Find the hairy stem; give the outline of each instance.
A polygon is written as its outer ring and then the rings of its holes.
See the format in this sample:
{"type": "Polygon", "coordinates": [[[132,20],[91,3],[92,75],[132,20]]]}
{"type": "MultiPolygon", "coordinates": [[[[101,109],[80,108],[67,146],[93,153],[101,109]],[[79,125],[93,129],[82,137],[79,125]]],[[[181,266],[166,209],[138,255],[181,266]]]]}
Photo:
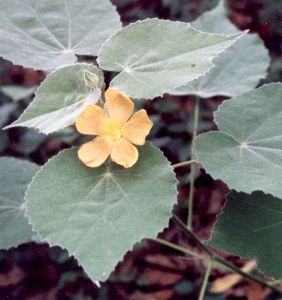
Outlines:
{"type": "Polygon", "coordinates": [[[232,271],[246,278],[270,288],[275,291],[282,295],[282,290],[274,286],[273,284],[269,283],[250,273],[245,272],[239,268],[213,252],[205,245],[200,240],[195,233],[194,233],[175,215],[173,215],[173,219],[178,226],[200,247],[209,257],[212,260],[232,271]]]}
{"type": "Polygon", "coordinates": [[[199,97],[195,97],[194,116],[193,132],[192,136],[191,153],[191,160],[194,162],[191,164],[190,179],[190,186],[188,204],[188,210],[187,227],[191,230],[192,230],[193,222],[193,212],[194,192],[194,187],[195,179],[196,167],[195,154],[195,150],[194,145],[197,134],[198,128],[199,119],[200,105],[200,99],[199,97]]]}
{"type": "Polygon", "coordinates": [[[173,216],[173,220],[186,234],[187,235],[199,246],[199,248],[205,252],[210,256],[212,256],[214,255],[212,251],[200,241],[200,240],[196,235],[195,233],[194,233],[188,228],[186,226],[174,213],[173,216]]]}
{"type": "Polygon", "coordinates": [[[173,243],[160,239],[156,239],[153,241],[155,241],[170,248],[199,259],[206,260],[212,260],[214,264],[216,263],[227,269],[244,277],[247,278],[252,281],[256,282],[273,290],[282,295],[282,290],[276,287],[272,282],[267,283],[269,282],[264,281],[258,277],[250,273],[250,274],[243,271],[239,268],[232,264],[228,262],[224,259],[215,254],[212,254],[212,258],[209,254],[207,255],[203,255],[201,254],[186,248],[184,248],[173,243]]]}
{"type": "Polygon", "coordinates": [[[188,160],[190,161],[185,161],[180,163],[174,164],[171,166],[175,169],[177,168],[189,166],[196,162],[195,160],[188,160]]]}
{"type": "Polygon", "coordinates": [[[200,292],[198,300],[203,300],[205,296],[207,290],[209,279],[212,269],[213,264],[213,260],[211,258],[208,263],[208,264],[205,274],[204,278],[200,292]]]}
{"type": "Polygon", "coordinates": [[[207,257],[196,252],[189,249],[185,248],[182,247],[167,241],[159,238],[155,238],[157,239],[153,240],[163,245],[167,246],[172,249],[176,250],[191,256],[196,257],[200,259],[203,259],[207,257]]]}

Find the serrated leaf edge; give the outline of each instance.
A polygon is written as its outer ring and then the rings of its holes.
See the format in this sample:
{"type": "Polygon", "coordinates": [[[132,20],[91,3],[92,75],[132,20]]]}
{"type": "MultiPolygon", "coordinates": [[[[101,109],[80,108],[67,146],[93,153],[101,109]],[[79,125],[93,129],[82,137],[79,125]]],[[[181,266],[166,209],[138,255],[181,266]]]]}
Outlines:
{"type": "MultiPolygon", "coordinates": [[[[158,151],[164,161],[168,163],[168,167],[170,170],[173,175],[174,173],[175,185],[175,193],[176,199],[174,200],[177,200],[178,190],[177,185],[178,187],[179,182],[177,178],[173,167],[171,163],[166,157],[163,153],[158,147],[154,146],[152,142],[147,141],[146,143],[150,144],[154,149],[154,150],[158,151]]],[[[29,189],[34,180],[35,180],[45,166],[54,159],[55,159],[60,155],[67,151],[68,151],[72,149],[78,149],[78,147],[70,147],[72,148],[65,149],[61,151],[57,154],[48,160],[36,173],[33,177],[27,188],[25,192],[24,199],[27,203],[28,201],[26,197],[29,189]]],[[[61,244],[60,246],[48,240],[48,238],[43,238],[38,230],[36,230],[36,225],[32,222],[30,217],[28,214],[28,206],[26,206],[25,216],[28,220],[28,223],[31,225],[32,229],[37,235],[40,240],[40,241],[48,243],[51,247],[54,246],[58,246],[62,248],[61,244]]],[[[109,275],[112,273],[117,265],[118,264],[123,261],[124,258],[129,251],[133,251],[135,245],[145,238],[147,238],[144,236],[140,236],[133,244],[130,250],[129,248],[126,253],[117,261],[115,266],[113,266],[112,272],[109,273],[109,275]]],[[[78,262],[78,264],[85,270],[86,274],[88,271],[86,270],[87,266],[84,266],[80,264],[80,259],[77,257],[75,252],[70,252],[68,248],[63,248],[64,249],[68,252],[69,256],[73,256],[78,262]]],[[[176,203],[172,203],[172,205],[171,210],[172,210],[175,204],[176,203]]],[[[160,232],[156,232],[156,236],[160,232]]],[[[168,218],[167,223],[170,222],[168,218]]]]}
{"type": "MultiPolygon", "coordinates": [[[[24,62],[19,64],[16,60],[13,61],[5,57],[1,56],[4,60],[8,61],[13,65],[17,66],[21,66],[25,68],[31,69],[35,71],[50,71],[52,72],[58,70],[58,69],[74,65],[75,64],[78,62],[78,56],[73,49],[70,49],[72,54],[73,54],[73,61],[74,62],[70,63],[63,64],[53,69],[49,69],[45,68],[43,69],[32,67],[24,62]]],[[[116,14],[119,22],[120,27],[122,26],[121,17],[119,13],[118,14],[117,6],[113,4],[110,0],[103,0],[107,2],[110,7],[111,5],[116,14]]],[[[95,57],[99,54],[97,52],[97,55],[91,54],[90,55],[91,56],[95,57]]],[[[89,55],[90,54],[78,54],[80,55],[84,55],[89,56],[89,55]]],[[[62,51],[61,54],[64,54],[62,51]]],[[[64,49],[67,50],[69,49],[64,49]]]]}
{"type": "Polygon", "coordinates": [[[43,130],[42,132],[39,128],[27,125],[22,125],[21,123],[17,123],[20,119],[29,109],[35,105],[36,98],[38,94],[44,86],[46,83],[46,81],[56,73],[62,69],[71,67],[80,66],[85,66],[89,67],[90,66],[95,68],[101,72],[102,79],[104,80],[104,75],[102,70],[93,64],[85,63],[74,63],[76,64],[65,65],[58,68],[54,70],[47,74],[46,78],[40,83],[34,93],[34,97],[32,101],[24,110],[18,119],[13,122],[9,125],[5,126],[2,130],[5,130],[13,128],[18,127],[33,129],[42,134],[47,135],[54,133],[55,132],[53,132],[46,134],[43,130]]]}
{"type": "MultiPolygon", "coordinates": [[[[199,89],[195,89],[189,93],[185,93],[174,91],[173,89],[169,91],[170,96],[171,95],[178,96],[188,96],[188,95],[200,97],[200,98],[205,99],[210,98],[215,96],[216,95],[207,93],[203,90],[199,89]]],[[[252,36],[252,35],[256,37],[258,42],[260,42],[262,47],[264,47],[264,51],[265,49],[268,54],[267,61],[267,66],[263,72],[261,78],[258,78],[257,83],[258,84],[260,80],[264,79],[266,76],[268,72],[269,66],[271,62],[270,55],[269,51],[265,46],[262,39],[256,34],[251,33],[247,33],[243,36],[252,36]]],[[[229,99],[224,100],[224,101],[241,96],[242,95],[249,92],[254,89],[255,89],[255,86],[254,88],[250,88],[250,90],[238,95],[234,96],[229,93],[222,94],[218,94],[217,96],[228,97],[229,99]]],[[[215,68],[217,67],[216,63],[211,69],[204,74],[199,77],[195,79],[194,79],[186,84],[195,82],[202,79],[215,68]]],[[[223,51],[218,54],[213,60],[213,61],[217,59],[221,54],[225,53],[229,49],[234,46],[235,42],[230,46],[223,51]]],[[[176,87],[178,88],[185,87],[185,85],[180,85],[182,86],[176,87]]],[[[242,33],[242,31],[238,31],[238,33],[242,33]]]]}
{"type": "Polygon", "coordinates": [[[247,95],[253,95],[262,90],[265,88],[267,88],[273,86],[279,86],[279,84],[282,88],[282,82],[272,82],[274,83],[264,84],[257,88],[244,93],[232,98],[225,100],[218,106],[217,110],[213,113],[214,117],[214,121],[219,130],[220,131],[232,137],[235,141],[236,139],[236,138],[230,134],[225,133],[226,132],[221,131],[219,121],[217,120],[217,116],[220,112],[221,113],[223,106],[232,101],[236,101],[237,99],[247,95]]]}
{"type": "MultiPolygon", "coordinates": [[[[212,130],[208,132],[203,133],[197,136],[195,140],[195,145],[197,142],[197,138],[200,137],[208,135],[214,133],[220,133],[227,136],[231,138],[237,143],[240,145],[241,143],[237,138],[230,134],[220,130],[220,124],[218,122],[216,118],[216,116],[222,109],[222,108],[226,101],[236,101],[237,98],[249,94],[253,94],[267,86],[279,86],[279,84],[282,88],[282,83],[278,82],[276,83],[265,84],[258,88],[247,92],[237,96],[230,99],[224,100],[218,107],[218,108],[214,113],[214,122],[218,128],[219,130],[212,130]]],[[[197,163],[201,164],[203,168],[207,171],[207,173],[211,175],[214,180],[219,180],[223,182],[229,187],[232,185],[221,178],[217,177],[215,177],[214,172],[210,171],[210,169],[203,166],[203,165],[199,159],[197,148],[196,149],[195,155],[197,163]]],[[[245,190],[247,191],[240,191],[238,192],[248,193],[252,193],[255,191],[249,191],[245,190]]],[[[256,190],[261,192],[266,193],[264,190],[256,190]]],[[[278,196],[273,196],[276,197],[278,196]]]]}
{"type": "Polygon", "coordinates": [[[215,231],[215,228],[217,224],[220,217],[224,214],[224,210],[226,207],[228,200],[229,202],[228,196],[234,191],[239,194],[247,194],[250,196],[257,192],[261,192],[266,196],[270,196],[274,198],[280,198],[273,195],[269,193],[264,193],[266,192],[258,190],[251,192],[253,193],[249,193],[241,192],[243,191],[237,192],[238,191],[231,189],[225,196],[225,200],[226,200],[220,212],[220,213],[217,214],[216,219],[216,220],[212,226],[209,238],[206,240],[201,241],[205,244],[205,245],[214,249],[216,249],[224,251],[226,253],[237,256],[241,259],[250,259],[256,261],[259,271],[265,276],[270,277],[266,274],[260,268],[259,270],[260,264],[259,260],[255,257],[247,257],[243,256],[240,254],[233,253],[228,251],[223,248],[218,248],[215,246],[210,244],[209,242],[211,242],[213,235],[215,231]]]}
{"type": "MultiPolygon", "coordinates": [[[[220,52],[215,56],[209,59],[209,65],[210,63],[211,67],[209,70],[195,78],[192,80],[196,80],[203,76],[204,76],[212,69],[216,66],[213,62],[213,61],[233,45],[243,36],[248,32],[248,30],[242,31],[238,33],[228,35],[222,34],[218,34],[208,33],[197,29],[192,26],[191,23],[187,23],[179,21],[163,20],[164,19],[152,18],[147,18],[149,19],[139,20],[133,23],[131,23],[127,26],[122,28],[115,33],[110,36],[102,45],[97,55],[97,62],[99,66],[102,70],[106,70],[101,67],[100,62],[100,54],[102,51],[104,47],[111,39],[122,31],[135,25],[141,23],[143,23],[154,20],[157,21],[169,23],[178,23],[187,25],[187,27],[192,29],[194,31],[204,34],[214,36],[230,37],[234,36],[235,37],[230,45],[220,52]]],[[[144,100],[151,100],[155,98],[156,97],[163,97],[163,95],[168,94],[172,90],[179,88],[183,86],[183,84],[179,85],[176,85],[176,86],[165,91],[161,94],[157,94],[149,98],[141,98],[144,100]]],[[[123,69],[122,71],[118,73],[118,75],[125,71],[123,69]]],[[[188,83],[192,81],[187,81],[184,85],[188,83]]],[[[137,99],[142,99],[140,98],[134,98],[137,99]]],[[[106,71],[110,71],[112,70],[108,70],[106,71]]]]}

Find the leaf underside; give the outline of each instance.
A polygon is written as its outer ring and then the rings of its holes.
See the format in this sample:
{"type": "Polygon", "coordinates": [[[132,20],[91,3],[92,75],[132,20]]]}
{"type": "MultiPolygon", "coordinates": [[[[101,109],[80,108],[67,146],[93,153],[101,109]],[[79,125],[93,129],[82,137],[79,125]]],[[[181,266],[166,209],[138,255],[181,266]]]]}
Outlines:
{"type": "Polygon", "coordinates": [[[19,126],[35,128],[44,134],[48,134],[59,130],[73,124],[77,117],[86,106],[91,103],[95,104],[100,99],[103,82],[103,72],[93,65],[89,64],[81,63],[61,68],[48,75],[46,79],[36,91],[34,100],[17,121],[6,127],[5,129],[19,126]],[[86,86],[83,75],[84,69],[97,75],[99,80],[97,89],[92,89],[86,86]]]}

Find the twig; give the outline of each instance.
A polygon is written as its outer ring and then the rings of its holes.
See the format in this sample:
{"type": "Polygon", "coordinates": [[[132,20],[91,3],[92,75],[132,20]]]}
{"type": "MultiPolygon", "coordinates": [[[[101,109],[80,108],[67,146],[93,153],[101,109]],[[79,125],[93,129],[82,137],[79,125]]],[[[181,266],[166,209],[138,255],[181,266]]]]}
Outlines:
{"type": "Polygon", "coordinates": [[[195,234],[190,230],[187,227],[174,213],[173,215],[173,220],[188,236],[194,240],[201,250],[202,250],[208,254],[209,256],[213,258],[214,254],[209,248],[205,246],[195,234]]]}
{"type": "Polygon", "coordinates": [[[190,166],[197,161],[193,160],[188,160],[190,161],[185,161],[180,163],[174,164],[172,166],[174,169],[182,167],[190,166]]]}
{"type": "Polygon", "coordinates": [[[226,260],[213,252],[205,245],[201,242],[197,235],[187,228],[185,224],[175,215],[173,215],[173,219],[177,225],[179,225],[182,230],[191,238],[192,238],[203,251],[206,252],[210,259],[224,266],[230,270],[247,278],[258,283],[270,288],[274,290],[282,295],[282,290],[276,287],[269,283],[264,281],[258,277],[250,273],[250,274],[243,271],[241,269],[230,263],[226,260]]]}
{"type": "MultiPolygon", "coordinates": [[[[191,230],[192,230],[193,222],[193,213],[194,193],[195,174],[196,172],[196,162],[191,163],[190,178],[190,186],[189,193],[188,206],[188,210],[187,227],[191,230]]],[[[195,156],[195,149],[194,145],[197,134],[198,128],[199,119],[200,105],[200,99],[199,97],[195,97],[194,117],[193,132],[192,138],[191,153],[191,160],[195,161],[196,157],[195,156]]]]}
{"type": "Polygon", "coordinates": [[[153,240],[161,244],[169,247],[175,250],[180,251],[188,255],[196,257],[200,259],[204,259],[207,257],[200,254],[189,249],[185,248],[182,247],[167,241],[159,238],[155,238],[157,239],[153,240]]]}
{"type": "Polygon", "coordinates": [[[205,296],[208,285],[209,278],[211,273],[213,264],[213,260],[211,258],[208,263],[208,265],[206,270],[205,275],[202,286],[200,292],[198,300],[203,300],[205,296]]]}

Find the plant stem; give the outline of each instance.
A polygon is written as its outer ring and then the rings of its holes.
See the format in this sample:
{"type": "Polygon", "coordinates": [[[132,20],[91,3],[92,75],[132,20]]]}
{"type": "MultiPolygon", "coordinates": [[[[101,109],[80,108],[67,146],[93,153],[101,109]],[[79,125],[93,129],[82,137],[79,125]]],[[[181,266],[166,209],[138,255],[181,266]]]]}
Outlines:
{"type": "Polygon", "coordinates": [[[275,286],[282,284],[282,279],[278,280],[276,280],[272,282],[270,282],[270,285],[275,286]]]}
{"type": "Polygon", "coordinates": [[[205,245],[202,243],[195,233],[194,233],[175,215],[173,215],[173,219],[177,225],[181,227],[181,228],[187,235],[188,236],[193,239],[202,250],[207,253],[211,260],[218,263],[223,266],[236,273],[258,283],[270,288],[275,291],[282,295],[282,290],[278,288],[277,288],[270,283],[264,281],[258,277],[250,273],[247,273],[241,270],[241,269],[230,263],[226,260],[213,252],[205,245]]]}
{"type": "Polygon", "coordinates": [[[195,234],[188,228],[187,227],[174,213],[173,215],[173,220],[186,234],[187,235],[195,241],[198,246],[205,252],[210,256],[212,257],[214,254],[209,248],[205,246],[195,234]]]}
{"type": "Polygon", "coordinates": [[[241,269],[230,263],[224,259],[216,255],[215,254],[214,261],[224,266],[228,269],[236,273],[253,281],[263,285],[272,289],[276,291],[282,295],[282,290],[278,289],[274,287],[270,284],[262,280],[258,277],[254,275],[251,273],[247,273],[241,270],[241,269]]]}
{"type": "Polygon", "coordinates": [[[194,195],[194,191],[195,175],[196,171],[195,150],[194,145],[197,134],[198,128],[199,119],[200,105],[200,99],[199,97],[195,97],[194,116],[193,132],[192,136],[191,149],[191,160],[194,161],[191,165],[190,178],[190,186],[188,204],[188,210],[187,227],[191,230],[192,230],[193,222],[193,209],[194,195]]]}
{"type": "Polygon", "coordinates": [[[185,248],[182,247],[167,241],[159,238],[155,238],[157,239],[153,240],[161,244],[169,247],[173,249],[184,253],[188,255],[196,257],[200,259],[203,259],[207,257],[200,254],[189,249],[185,248]]]}
{"type": "Polygon", "coordinates": [[[189,166],[196,162],[195,160],[188,160],[190,161],[185,161],[180,163],[174,164],[172,166],[174,169],[182,167],[189,166]]]}
{"type": "MultiPolygon", "coordinates": [[[[208,251],[207,256],[198,253],[169,242],[158,238],[153,241],[155,241],[168,247],[181,252],[203,260],[207,260],[208,259],[213,261],[213,263],[217,263],[231,271],[251,280],[269,288],[270,288],[278,293],[282,295],[282,290],[276,287],[273,283],[269,283],[264,281],[258,277],[254,275],[247,273],[243,271],[239,268],[217,255],[212,252],[204,245],[198,240],[197,239],[197,243],[199,242],[202,246],[202,248],[206,248],[208,251]]],[[[187,228],[184,223],[184,226],[187,231],[187,228]]],[[[193,236],[195,236],[194,233],[193,236]]]]}
{"type": "Polygon", "coordinates": [[[213,260],[211,258],[208,263],[207,269],[206,270],[205,275],[200,292],[198,300],[203,300],[207,290],[209,279],[212,269],[213,264],[213,260]]]}

